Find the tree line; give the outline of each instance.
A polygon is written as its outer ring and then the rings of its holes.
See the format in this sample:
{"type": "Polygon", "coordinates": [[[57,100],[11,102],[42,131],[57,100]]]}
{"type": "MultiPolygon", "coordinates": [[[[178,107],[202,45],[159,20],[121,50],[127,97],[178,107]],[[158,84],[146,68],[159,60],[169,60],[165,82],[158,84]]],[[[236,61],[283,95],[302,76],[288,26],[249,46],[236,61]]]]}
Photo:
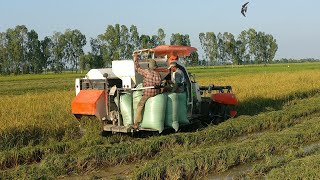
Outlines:
{"type": "MultiPolygon", "coordinates": [[[[87,43],[87,38],[80,30],[74,29],[75,30],[68,29],[63,32],[54,32],[52,36],[47,36],[40,40],[38,34],[35,30],[30,30],[24,25],[19,25],[14,28],[9,28],[4,32],[0,32],[0,74],[27,74],[32,73],[36,74],[50,71],[59,73],[67,69],[72,71],[85,70],[93,68],[110,67],[112,60],[119,59],[131,59],[133,50],[148,48],[152,48],[165,43],[166,36],[165,31],[160,27],[155,35],[139,34],[138,29],[135,25],[128,26],[116,24],[114,25],[108,25],[104,33],[100,34],[96,37],[89,40],[91,50],[85,54],[84,47],[87,43]]],[[[215,34],[214,32],[199,33],[199,38],[204,54],[201,61],[197,52],[191,54],[187,62],[188,64],[197,65],[201,62],[204,64],[219,64],[232,63],[236,64],[257,63],[270,63],[274,57],[278,47],[276,41],[272,35],[261,32],[256,32],[253,28],[242,32],[236,39],[233,34],[227,32],[215,34]]],[[[172,33],[170,39],[170,45],[184,45],[191,46],[190,38],[188,34],[172,33]]]]}
{"type": "Polygon", "coordinates": [[[205,59],[207,59],[209,63],[214,64],[221,64],[230,63],[239,65],[243,64],[247,64],[258,63],[256,64],[265,63],[270,63],[274,59],[278,46],[276,42],[272,35],[261,32],[257,32],[251,28],[252,29],[242,31],[236,39],[233,34],[227,32],[215,34],[214,32],[200,33],[199,37],[202,48],[204,51],[205,59]]]}

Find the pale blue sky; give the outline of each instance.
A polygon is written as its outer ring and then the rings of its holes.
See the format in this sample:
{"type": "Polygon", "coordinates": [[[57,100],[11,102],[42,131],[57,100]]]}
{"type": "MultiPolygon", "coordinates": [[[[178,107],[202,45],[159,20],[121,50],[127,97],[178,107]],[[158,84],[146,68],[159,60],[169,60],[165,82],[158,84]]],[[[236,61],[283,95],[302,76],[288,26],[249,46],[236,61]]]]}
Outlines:
{"type": "Polygon", "coordinates": [[[200,32],[231,32],[237,37],[241,31],[251,28],[271,34],[276,38],[279,46],[276,58],[320,58],[320,0],[254,0],[250,1],[246,19],[241,15],[240,8],[247,0],[161,0],[156,1],[138,0],[55,0],[0,0],[0,32],[4,32],[9,28],[13,28],[17,25],[26,25],[29,30],[34,29],[39,35],[41,40],[44,36],[51,36],[54,31],[64,32],[67,28],[74,29],[79,29],[89,39],[103,33],[108,25],[113,25],[117,23],[129,27],[133,24],[136,25],[140,34],[147,34],[151,35],[156,34],[158,28],[163,28],[167,36],[167,44],[172,33],[178,33],[189,34],[191,38],[191,44],[201,50],[198,36],[200,32]]]}

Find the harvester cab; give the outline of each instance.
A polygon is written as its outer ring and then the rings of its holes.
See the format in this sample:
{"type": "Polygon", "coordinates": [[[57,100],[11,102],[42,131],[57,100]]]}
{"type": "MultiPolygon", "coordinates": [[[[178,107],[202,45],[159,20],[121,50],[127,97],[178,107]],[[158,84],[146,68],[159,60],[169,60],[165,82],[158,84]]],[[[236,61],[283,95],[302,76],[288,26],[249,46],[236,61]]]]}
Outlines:
{"type": "Polygon", "coordinates": [[[158,66],[155,70],[159,73],[163,81],[170,79],[173,73],[168,68],[170,63],[168,60],[170,56],[179,56],[176,65],[182,72],[185,78],[182,92],[174,92],[166,90],[166,86],[163,84],[159,87],[142,87],[143,78],[140,74],[136,73],[133,60],[116,60],[112,61],[112,68],[96,69],[91,69],[84,78],[78,78],[75,81],[76,95],[72,102],[72,112],[78,120],[83,116],[95,116],[103,121],[103,131],[122,132],[126,133],[144,130],[145,131],[158,131],[159,133],[168,128],[177,131],[183,126],[189,125],[197,121],[210,122],[214,123],[223,121],[236,115],[235,106],[238,102],[235,96],[232,92],[231,86],[216,86],[212,85],[206,86],[200,86],[196,81],[195,75],[190,75],[184,65],[183,57],[190,56],[191,53],[196,51],[196,48],[186,46],[162,45],[152,49],[145,49],[134,51],[140,56],[139,65],[143,68],[147,68],[149,59],[154,59],[158,66]],[[163,93],[148,99],[145,105],[142,122],[139,125],[138,129],[133,128],[133,121],[137,106],[142,96],[142,90],[150,88],[161,88],[163,93]]]}

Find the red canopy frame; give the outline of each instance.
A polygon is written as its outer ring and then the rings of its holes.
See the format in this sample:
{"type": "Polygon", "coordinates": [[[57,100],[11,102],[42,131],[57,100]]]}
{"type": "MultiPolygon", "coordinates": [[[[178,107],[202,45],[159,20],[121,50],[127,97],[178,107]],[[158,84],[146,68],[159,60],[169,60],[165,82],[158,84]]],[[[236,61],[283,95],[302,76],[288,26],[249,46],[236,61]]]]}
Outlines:
{"type": "Polygon", "coordinates": [[[149,50],[152,52],[155,52],[153,53],[157,56],[166,56],[164,55],[173,56],[190,56],[191,53],[197,51],[197,49],[193,47],[189,46],[170,45],[169,45],[161,45],[149,50]]]}

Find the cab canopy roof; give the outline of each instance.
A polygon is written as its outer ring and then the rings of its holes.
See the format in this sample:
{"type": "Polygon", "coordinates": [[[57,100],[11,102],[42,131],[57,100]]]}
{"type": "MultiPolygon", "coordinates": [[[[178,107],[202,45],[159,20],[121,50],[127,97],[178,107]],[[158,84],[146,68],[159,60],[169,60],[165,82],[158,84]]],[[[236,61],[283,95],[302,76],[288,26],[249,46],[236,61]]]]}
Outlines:
{"type": "Polygon", "coordinates": [[[155,52],[153,53],[157,56],[166,56],[164,55],[173,56],[190,56],[191,53],[197,51],[197,49],[193,47],[189,46],[170,45],[169,45],[161,45],[149,50],[152,52],[155,52]]]}

